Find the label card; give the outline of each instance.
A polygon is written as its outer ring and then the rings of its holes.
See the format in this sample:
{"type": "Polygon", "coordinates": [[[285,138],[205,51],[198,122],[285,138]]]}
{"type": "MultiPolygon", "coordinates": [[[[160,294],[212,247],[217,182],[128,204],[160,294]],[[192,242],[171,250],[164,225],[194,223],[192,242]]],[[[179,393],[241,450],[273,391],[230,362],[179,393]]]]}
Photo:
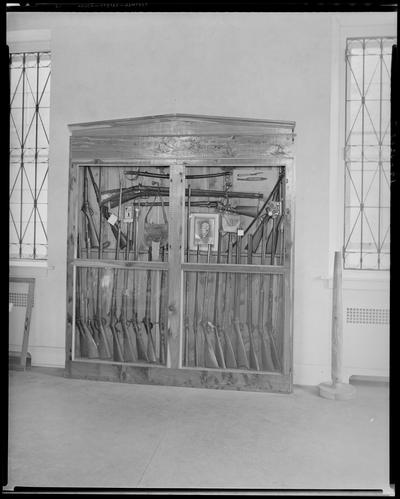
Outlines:
{"type": "Polygon", "coordinates": [[[133,222],[133,206],[131,205],[127,205],[129,206],[125,206],[124,213],[124,217],[123,222],[128,223],[133,222]]]}
{"type": "Polygon", "coordinates": [[[116,215],[112,213],[111,214],[107,221],[109,221],[107,222],[111,224],[109,225],[115,225],[115,223],[116,223],[118,219],[116,215]]]}

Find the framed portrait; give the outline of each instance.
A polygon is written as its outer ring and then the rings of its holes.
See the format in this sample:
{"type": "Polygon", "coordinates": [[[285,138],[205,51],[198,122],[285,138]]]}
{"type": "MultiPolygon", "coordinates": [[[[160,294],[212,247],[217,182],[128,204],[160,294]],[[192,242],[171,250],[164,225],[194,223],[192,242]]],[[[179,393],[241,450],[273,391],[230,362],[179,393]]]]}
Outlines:
{"type": "Polygon", "coordinates": [[[218,248],[219,214],[199,213],[192,213],[190,217],[190,223],[189,246],[190,250],[197,250],[198,246],[200,246],[200,250],[207,250],[209,245],[211,245],[211,250],[215,252],[218,248]]]}

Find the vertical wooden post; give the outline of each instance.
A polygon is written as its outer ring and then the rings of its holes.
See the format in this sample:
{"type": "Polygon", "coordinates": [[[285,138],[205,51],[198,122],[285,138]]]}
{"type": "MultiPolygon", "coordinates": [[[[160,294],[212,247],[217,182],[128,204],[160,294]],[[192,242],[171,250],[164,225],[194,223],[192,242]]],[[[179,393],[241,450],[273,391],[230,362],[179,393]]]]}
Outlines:
{"type": "Polygon", "coordinates": [[[72,337],[74,325],[74,314],[75,272],[72,263],[76,255],[76,243],[77,219],[77,213],[80,208],[78,205],[78,178],[79,170],[77,165],[71,162],[70,164],[69,179],[68,204],[68,225],[67,248],[67,274],[66,278],[67,294],[66,298],[67,302],[67,317],[66,330],[65,351],[66,357],[65,364],[67,376],[71,374],[71,363],[73,355],[73,339],[72,337]]]}
{"type": "Polygon", "coordinates": [[[182,262],[182,250],[184,246],[184,231],[183,233],[185,210],[183,210],[185,198],[185,166],[180,163],[170,165],[170,186],[169,209],[168,260],[169,270],[168,287],[169,291],[168,296],[168,324],[167,347],[167,357],[166,361],[167,367],[176,368],[181,367],[182,342],[182,309],[183,287],[183,275],[181,266],[182,262]]]}
{"type": "Polygon", "coordinates": [[[342,382],[343,337],[342,284],[342,256],[340,251],[336,251],[334,257],[333,293],[332,306],[332,325],[331,348],[331,375],[332,383],[321,383],[319,386],[319,392],[321,397],[330,399],[341,400],[348,400],[353,398],[355,394],[355,388],[351,385],[342,382]]]}
{"type": "Polygon", "coordinates": [[[29,335],[31,319],[34,298],[35,282],[35,278],[30,278],[10,277],[8,282],[23,283],[27,283],[28,285],[27,303],[25,315],[23,334],[22,344],[18,367],[16,364],[15,368],[19,370],[25,370],[26,366],[28,351],[29,339],[29,335]]]}
{"type": "Polygon", "coordinates": [[[332,384],[335,385],[342,382],[342,374],[343,342],[343,328],[342,305],[342,273],[341,254],[338,250],[334,256],[333,292],[332,309],[332,344],[331,367],[332,384]]]}
{"type": "Polygon", "coordinates": [[[29,336],[31,317],[33,304],[35,283],[35,279],[31,278],[29,281],[28,296],[26,313],[24,325],[24,329],[22,345],[20,363],[21,366],[24,370],[26,367],[26,362],[28,350],[29,336]]]}

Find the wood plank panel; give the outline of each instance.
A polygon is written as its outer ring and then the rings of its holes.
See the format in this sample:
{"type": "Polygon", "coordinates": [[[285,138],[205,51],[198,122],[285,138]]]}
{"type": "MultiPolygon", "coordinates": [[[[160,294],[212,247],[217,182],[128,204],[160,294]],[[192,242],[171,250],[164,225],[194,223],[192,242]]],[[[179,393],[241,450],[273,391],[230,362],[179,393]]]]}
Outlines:
{"type": "Polygon", "coordinates": [[[76,237],[77,225],[78,195],[78,169],[76,165],[71,162],[69,169],[68,204],[68,223],[67,246],[67,274],[66,278],[67,294],[66,312],[67,317],[65,343],[66,365],[67,372],[69,372],[73,349],[73,332],[75,313],[75,270],[71,263],[76,257],[76,237]]]}
{"type": "MultiPolygon", "coordinates": [[[[112,167],[104,171],[114,179],[117,168],[171,166],[169,183],[172,193],[169,208],[169,262],[118,261],[105,249],[102,260],[78,259],[73,254],[68,262],[68,306],[73,293],[74,271],[78,268],[128,269],[137,271],[138,285],[143,289],[145,270],[168,270],[168,345],[167,368],[153,365],[136,365],[101,361],[75,362],[67,355],[68,363],[73,366],[73,376],[133,383],[161,384],[242,390],[290,392],[292,388],[292,372],[293,242],[294,229],[293,224],[293,159],[294,123],[186,115],[167,115],[72,125],[71,156],[77,169],[83,163],[112,167]],[[200,168],[235,166],[265,166],[285,168],[288,180],[284,210],[289,209],[285,218],[286,258],[283,266],[261,266],[257,256],[253,261],[254,265],[216,265],[213,254],[211,266],[204,263],[182,264],[184,241],[184,171],[186,166],[200,168]],[[284,329],[281,348],[283,352],[283,373],[249,371],[182,368],[181,352],[182,338],[183,275],[196,271],[209,273],[209,288],[214,289],[216,273],[269,274],[271,280],[281,283],[281,300],[274,310],[274,322],[280,331],[284,329]],[[69,282],[72,275],[72,290],[69,282]]],[[[253,320],[257,310],[254,300],[258,303],[257,278],[253,278],[253,320]]],[[[245,308],[246,294],[243,287],[239,299],[241,317],[247,316],[245,308]]],[[[78,190],[75,184],[76,194],[72,202],[74,210],[79,211],[78,190]]],[[[152,289],[157,296],[157,272],[154,272],[152,289]]],[[[207,317],[212,315],[214,304],[206,302],[207,317]]],[[[144,313],[144,300],[138,300],[140,318],[144,313]]],[[[75,231],[74,221],[71,217],[68,234],[75,231]]],[[[117,183],[110,180],[106,188],[115,188],[117,183]]],[[[204,181],[204,187],[212,188],[212,180],[204,181]]],[[[71,346],[66,339],[66,352],[71,352],[71,346]]],[[[154,310],[153,319],[158,323],[158,312],[154,310]]],[[[67,315],[67,329],[73,320],[67,315]]],[[[93,192],[89,201],[95,206],[93,192]]],[[[93,169],[96,181],[98,169],[93,169]]],[[[72,333],[67,331],[67,336],[72,337],[72,333]]],[[[118,297],[122,292],[119,285],[118,297]]]]}
{"type": "MultiPolygon", "coordinates": [[[[92,166],[96,166],[100,163],[102,167],[120,168],[155,167],[168,167],[172,160],[163,158],[155,159],[150,158],[145,159],[135,156],[133,156],[128,159],[124,159],[116,157],[96,159],[96,151],[89,151],[89,153],[85,151],[77,152],[74,157],[74,161],[79,167],[92,166]]],[[[242,158],[207,158],[206,160],[199,158],[192,158],[182,161],[187,166],[194,166],[200,168],[205,166],[218,168],[223,167],[235,167],[239,166],[260,167],[284,167],[285,158],[282,160],[279,155],[267,155],[262,159],[250,157],[242,158]]]]}
{"type": "Polygon", "coordinates": [[[189,262],[191,263],[183,263],[181,268],[185,271],[214,272],[222,272],[243,273],[247,274],[250,273],[254,273],[258,274],[262,273],[267,274],[283,274],[288,273],[289,269],[285,267],[266,265],[228,264],[198,263],[200,264],[189,262]]]}
{"type": "Polygon", "coordinates": [[[96,260],[81,258],[83,259],[77,259],[71,262],[73,266],[77,267],[102,268],[125,268],[149,270],[168,270],[168,263],[166,262],[155,261],[123,260],[96,260]]]}
{"type": "Polygon", "coordinates": [[[181,333],[182,317],[183,279],[183,274],[181,268],[184,243],[184,238],[185,212],[184,208],[185,196],[185,167],[181,164],[172,164],[170,167],[170,192],[175,194],[170,196],[169,215],[168,251],[169,257],[168,261],[169,265],[168,282],[168,314],[167,357],[167,366],[176,369],[180,367],[181,363],[181,351],[182,337],[181,333]]]}
{"type": "Polygon", "coordinates": [[[71,138],[71,149],[74,160],[78,158],[118,159],[123,160],[135,157],[140,158],[178,159],[183,161],[187,159],[224,158],[266,158],[270,156],[284,158],[290,157],[291,153],[292,135],[274,136],[269,135],[255,136],[230,136],[226,137],[214,136],[191,136],[151,137],[136,136],[98,137],[84,136],[71,138]]]}
{"type": "Polygon", "coordinates": [[[70,124],[69,128],[74,135],[84,133],[111,136],[115,134],[158,135],[198,135],[238,134],[242,135],[253,134],[278,133],[294,130],[295,122],[291,121],[257,119],[214,116],[182,114],[167,114],[169,115],[146,116],[140,117],[75,124],[70,124]]]}
{"type": "Polygon", "coordinates": [[[253,391],[258,392],[271,392],[290,393],[292,389],[290,377],[276,373],[269,373],[235,370],[223,370],[195,368],[168,368],[161,366],[135,366],[128,364],[103,362],[99,361],[73,361],[71,366],[70,377],[74,378],[138,384],[163,385],[186,387],[253,391]]]}

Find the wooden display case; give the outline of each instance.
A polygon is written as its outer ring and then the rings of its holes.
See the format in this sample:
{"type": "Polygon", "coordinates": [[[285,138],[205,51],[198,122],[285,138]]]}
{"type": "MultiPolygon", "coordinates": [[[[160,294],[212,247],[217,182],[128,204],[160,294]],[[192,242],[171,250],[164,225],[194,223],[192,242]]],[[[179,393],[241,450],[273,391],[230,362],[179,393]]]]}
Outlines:
{"type": "Polygon", "coordinates": [[[292,316],[293,304],[294,122],[185,115],[163,115],[71,125],[67,266],[66,373],[71,377],[125,382],[258,391],[292,392],[292,316]]]}

